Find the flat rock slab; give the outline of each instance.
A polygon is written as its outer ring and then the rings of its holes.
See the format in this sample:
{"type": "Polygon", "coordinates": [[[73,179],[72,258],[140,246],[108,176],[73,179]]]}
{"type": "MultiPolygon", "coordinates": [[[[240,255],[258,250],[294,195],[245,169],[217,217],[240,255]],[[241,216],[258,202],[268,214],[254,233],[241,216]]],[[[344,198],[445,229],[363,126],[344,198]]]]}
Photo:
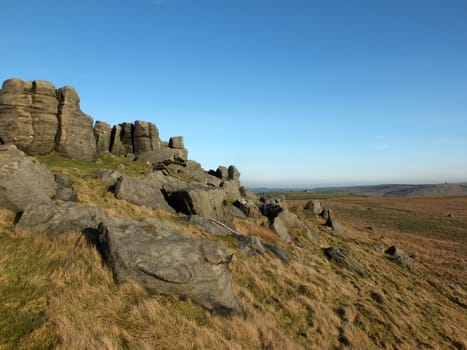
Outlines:
{"type": "Polygon", "coordinates": [[[93,206],[72,202],[66,202],[59,201],[55,202],[45,203],[36,206],[34,205],[27,207],[21,216],[16,226],[18,229],[41,233],[45,233],[48,237],[52,239],[63,233],[80,231],[89,234],[95,234],[97,228],[105,216],[104,210],[93,206]]]}
{"type": "Polygon", "coordinates": [[[188,298],[197,304],[218,314],[243,313],[243,308],[233,293],[230,273],[228,267],[233,255],[233,251],[213,241],[194,239],[186,236],[157,219],[147,219],[141,222],[126,219],[112,218],[104,221],[99,228],[99,248],[112,270],[117,281],[122,282],[130,280],[138,281],[151,293],[177,296],[181,298],[188,298]]]}

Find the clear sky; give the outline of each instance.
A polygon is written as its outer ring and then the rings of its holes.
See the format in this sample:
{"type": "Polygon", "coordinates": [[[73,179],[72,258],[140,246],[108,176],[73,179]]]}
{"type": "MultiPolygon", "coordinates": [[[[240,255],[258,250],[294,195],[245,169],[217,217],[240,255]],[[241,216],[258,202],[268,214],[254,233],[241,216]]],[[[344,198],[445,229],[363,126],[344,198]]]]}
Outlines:
{"type": "Polygon", "coordinates": [[[183,134],[190,158],[198,161],[207,169],[234,163],[242,173],[241,181],[248,186],[304,186],[311,185],[442,182],[467,181],[467,0],[78,0],[0,0],[1,47],[0,52],[0,79],[49,80],[57,87],[73,85],[81,96],[81,109],[95,119],[113,124],[140,119],[155,122],[163,139],[183,134]]]}

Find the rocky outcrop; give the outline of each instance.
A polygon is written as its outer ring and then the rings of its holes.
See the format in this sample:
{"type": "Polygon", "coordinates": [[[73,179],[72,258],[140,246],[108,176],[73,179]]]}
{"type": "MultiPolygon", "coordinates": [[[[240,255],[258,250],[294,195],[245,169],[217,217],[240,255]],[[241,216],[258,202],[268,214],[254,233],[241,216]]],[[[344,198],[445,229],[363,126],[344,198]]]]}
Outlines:
{"type": "Polygon", "coordinates": [[[111,151],[110,150],[111,139],[112,127],[108,124],[104,122],[100,121],[96,121],[94,128],[94,133],[96,141],[96,153],[99,154],[107,152],[111,151]]]}
{"type": "Polygon", "coordinates": [[[37,206],[32,205],[27,207],[24,211],[16,225],[17,229],[31,231],[39,233],[45,233],[48,237],[52,239],[63,233],[74,232],[82,232],[88,235],[93,235],[101,222],[105,216],[103,209],[88,205],[71,202],[66,202],[59,201],[53,202],[43,203],[37,206]]]}
{"type": "Polygon", "coordinates": [[[109,152],[117,156],[123,156],[159,150],[156,163],[169,160],[186,162],[189,153],[184,147],[183,137],[179,136],[171,138],[169,143],[162,143],[159,138],[159,131],[153,123],[138,120],[133,123],[125,122],[113,127],[98,120],[93,128],[93,119],[81,111],[79,96],[73,87],[67,86],[57,89],[51,83],[39,80],[31,81],[23,81],[19,79],[11,79],[5,81],[0,92],[0,144],[13,144],[29,155],[47,155],[54,151],[64,157],[85,160],[93,160],[97,154],[109,152]]]}
{"type": "Polygon", "coordinates": [[[57,95],[59,103],[58,108],[58,128],[56,138],[56,150],[59,155],[66,157],[75,159],[92,160],[96,154],[96,142],[93,129],[93,119],[89,116],[83,113],[80,109],[79,103],[80,101],[77,93],[73,87],[66,86],[57,90],[57,95]]]}
{"type": "Polygon", "coordinates": [[[16,213],[20,213],[29,205],[38,206],[43,203],[48,203],[56,194],[56,185],[52,173],[42,164],[34,158],[27,156],[13,145],[0,145],[0,207],[8,209],[16,213]]]}
{"type": "Polygon", "coordinates": [[[152,151],[160,148],[159,132],[156,126],[152,123],[136,120],[134,126],[133,142],[134,148],[134,154],[140,154],[147,151],[152,151]]]}
{"type": "Polygon", "coordinates": [[[116,185],[114,191],[116,198],[125,200],[138,205],[144,205],[151,208],[163,210],[170,212],[175,212],[173,208],[168,204],[164,194],[185,188],[186,184],[176,179],[164,175],[160,172],[156,171],[149,174],[144,179],[126,176],[121,176],[116,185]]]}
{"type": "Polygon", "coordinates": [[[171,192],[166,194],[166,198],[168,202],[176,211],[189,215],[199,215],[203,217],[215,219],[229,226],[233,227],[232,217],[226,205],[226,193],[220,189],[216,189],[208,186],[204,186],[199,184],[200,185],[189,185],[182,189],[171,192]]]}
{"type": "Polygon", "coordinates": [[[99,229],[99,247],[118,282],[133,280],[140,282],[149,292],[156,294],[168,294],[190,299],[194,302],[211,311],[222,314],[243,314],[243,308],[233,293],[230,273],[228,268],[233,252],[213,241],[193,239],[185,236],[160,220],[148,219],[142,222],[136,222],[131,220],[114,218],[103,222],[99,229]]]}
{"type": "Polygon", "coordinates": [[[153,151],[147,151],[141,154],[137,158],[137,160],[150,163],[156,166],[160,163],[167,164],[185,164],[188,158],[188,151],[185,149],[177,149],[166,147],[161,147],[160,149],[153,151]]]}
{"type": "Polygon", "coordinates": [[[31,155],[44,155],[52,152],[55,148],[55,141],[58,124],[58,102],[55,87],[50,83],[38,80],[25,82],[19,79],[11,79],[5,81],[0,92],[0,139],[6,144],[15,144],[18,148],[31,155]]]}

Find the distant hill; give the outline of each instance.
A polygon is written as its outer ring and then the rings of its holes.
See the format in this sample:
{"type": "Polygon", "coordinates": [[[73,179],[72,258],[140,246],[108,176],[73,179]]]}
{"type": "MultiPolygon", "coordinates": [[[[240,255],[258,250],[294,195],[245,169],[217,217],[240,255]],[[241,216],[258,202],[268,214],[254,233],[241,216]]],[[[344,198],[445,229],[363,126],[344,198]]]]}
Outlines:
{"type": "Polygon", "coordinates": [[[367,186],[330,187],[324,188],[316,188],[312,190],[313,192],[324,193],[349,193],[370,196],[409,196],[416,197],[451,196],[467,196],[467,183],[448,183],[446,184],[423,184],[419,185],[397,184],[390,184],[367,186]]]}

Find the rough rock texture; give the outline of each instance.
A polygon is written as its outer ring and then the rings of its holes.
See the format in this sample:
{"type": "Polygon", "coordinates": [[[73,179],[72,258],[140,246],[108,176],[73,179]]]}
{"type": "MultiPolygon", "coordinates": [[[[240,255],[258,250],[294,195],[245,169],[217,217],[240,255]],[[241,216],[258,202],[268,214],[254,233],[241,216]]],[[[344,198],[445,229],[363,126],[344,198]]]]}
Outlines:
{"type": "Polygon", "coordinates": [[[331,210],[329,208],[327,215],[327,220],[325,224],[328,227],[332,229],[332,233],[335,234],[341,234],[344,232],[344,228],[342,224],[341,224],[336,220],[335,216],[331,210]]]}
{"type": "Polygon", "coordinates": [[[233,203],[234,206],[238,208],[248,217],[254,218],[258,218],[261,217],[261,213],[259,209],[253,200],[245,198],[240,198],[233,203]]]}
{"type": "Polygon", "coordinates": [[[364,267],[358,262],[353,258],[352,258],[346,250],[339,248],[330,247],[324,249],[324,253],[328,259],[335,261],[338,265],[348,270],[356,273],[361,276],[365,276],[366,274],[364,267]]]}
{"type": "Polygon", "coordinates": [[[284,263],[288,265],[289,261],[296,258],[295,256],[284,249],[268,244],[263,244],[264,247],[271,252],[284,263]]]}
{"type": "Polygon", "coordinates": [[[239,183],[240,173],[236,167],[232,165],[228,167],[228,180],[234,181],[238,183],[239,183]]]}
{"type": "Polygon", "coordinates": [[[176,137],[171,137],[169,140],[169,146],[170,148],[179,149],[184,149],[184,140],[183,136],[174,136],[176,137]]]}
{"type": "Polygon", "coordinates": [[[67,86],[57,90],[57,94],[59,102],[58,111],[58,119],[59,123],[56,140],[56,150],[59,155],[69,158],[87,160],[91,160],[95,157],[96,151],[96,143],[93,128],[93,121],[91,117],[85,114],[80,109],[79,98],[74,88],[67,86]]]}
{"type": "Polygon", "coordinates": [[[143,153],[138,156],[137,160],[151,163],[155,166],[160,163],[169,164],[173,163],[180,164],[185,164],[188,158],[188,151],[185,149],[174,149],[166,147],[162,147],[154,151],[148,151],[143,153]]]}
{"type": "Polygon", "coordinates": [[[53,151],[55,147],[55,141],[58,125],[58,120],[57,116],[58,108],[58,103],[55,88],[51,83],[38,80],[25,82],[19,79],[11,79],[5,81],[0,92],[0,138],[5,144],[10,143],[15,144],[18,148],[31,155],[44,155],[53,151]]]}
{"type": "Polygon", "coordinates": [[[134,126],[133,138],[134,152],[136,154],[140,154],[147,151],[151,151],[160,148],[159,132],[156,126],[152,123],[136,120],[134,126]]]}
{"type": "Polygon", "coordinates": [[[110,151],[113,155],[118,156],[124,156],[125,154],[125,149],[121,140],[121,137],[122,129],[120,125],[117,125],[112,128],[111,136],[111,140],[110,151]]]}
{"type": "Polygon", "coordinates": [[[241,199],[241,196],[239,188],[239,182],[237,181],[226,181],[222,182],[221,187],[225,192],[230,201],[233,201],[241,199]]]}
{"type": "Polygon", "coordinates": [[[237,240],[237,245],[239,249],[244,255],[248,257],[252,257],[257,255],[261,255],[261,256],[265,254],[265,249],[260,240],[257,236],[251,235],[236,235],[235,237],[237,240]]]}
{"type": "Polygon", "coordinates": [[[233,234],[232,229],[221,224],[215,220],[202,217],[198,215],[188,215],[183,218],[183,220],[191,224],[199,226],[207,233],[217,236],[232,236],[233,234]]]}
{"type": "Polygon", "coordinates": [[[116,198],[125,200],[138,205],[144,205],[151,208],[174,212],[173,208],[167,203],[164,193],[180,190],[188,185],[174,178],[164,176],[161,172],[157,171],[149,174],[143,179],[126,176],[121,176],[115,186],[114,191],[116,198]]]}
{"type": "Polygon", "coordinates": [[[101,182],[108,188],[106,189],[111,189],[115,186],[122,175],[122,174],[115,170],[104,169],[100,169],[96,171],[96,175],[101,182]]]}
{"type": "Polygon", "coordinates": [[[66,201],[76,201],[77,199],[77,194],[74,190],[73,188],[71,179],[67,176],[63,175],[56,175],[54,176],[55,180],[56,194],[54,198],[59,200],[66,201]]]}
{"type": "Polygon", "coordinates": [[[212,170],[209,171],[210,174],[217,177],[223,181],[229,180],[228,179],[228,170],[227,168],[223,166],[219,166],[216,171],[212,170]]]}
{"type": "Polygon", "coordinates": [[[321,202],[318,200],[311,200],[307,202],[304,208],[312,211],[316,214],[318,215],[322,213],[323,209],[322,210],[321,202]]]}
{"type": "Polygon", "coordinates": [[[162,221],[154,219],[148,219],[140,223],[130,220],[113,218],[105,221],[99,228],[99,245],[100,249],[111,268],[117,281],[122,282],[130,280],[137,280],[149,291],[155,294],[166,294],[190,299],[194,302],[211,311],[222,314],[234,313],[243,314],[243,308],[233,293],[231,279],[228,266],[232,258],[233,252],[213,241],[199,240],[187,237],[170,227],[162,221]]]}
{"type": "Polygon", "coordinates": [[[56,194],[56,185],[54,177],[47,167],[36,160],[35,158],[27,156],[13,145],[0,145],[0,207],[9,209],[16,213],[22,212],[28,205],[32,205],[36,206],[42,203],[48,203],[56,194]]]}
{"type": "Polygon", "coordinates": [[[390,246],[385,252],[388,256],[398,264],[404,266],[412,270],[415,266],[413,259],[408,256],[405,252],[395,246],[390,246]]]}
{"type": "Polygon", "coordinates": [[[120,123],[121,129],[120,139],[123,146],[124,151],[123,155],[132,154],[134,153],[133,138],[133,134],[134,126],[132,123],[126,122],[121,124],[120,123]]]}
{"type": "Polygon", "coordinates": [[[111,137],[112,129],[110,125],[104,122],[100,121],[96,121],[94,128],[94,133],[96,141],[96,153],[99,154],[107,152],[110,152],[111,137]]]}
{"type": "Polygon", "coordinates": [[[95,231],[105,216],[103,209],[88,205],[71,202],[66,202],[58,201],[56,202],[43,203],[40,205],[32,205],[27,207],[24,211],[16,225],[17,229],[32,231],[39,233],[44,233],[51,239],[63,233],[80,231],[90,235],[95,231]]]}
{"type": "Polygon", "coordinates": [[[221,184],[221,180],[214,176],[208,173],[202,168],[200,164],[194,161],[190,160],[186,162],[186,165],[173,164],[169,164],[168,167],[169,170],[174,173],[181,174],[186,177],[200,183],[211,186],[215,187],[219,187],[221,184]]]}
{"type": "Polygon", "coordinates": [[[183,189],[169,193],[166,196],[167,200],[172,207],[179,212],[189,215],[199,215],[206,218],[211,218],[219,221],[233,228],[232,216],[225,206],[226,197],[225,192],[219,189],[215,189],[207,186],[199,185],[191,185],[183,189]]]}

